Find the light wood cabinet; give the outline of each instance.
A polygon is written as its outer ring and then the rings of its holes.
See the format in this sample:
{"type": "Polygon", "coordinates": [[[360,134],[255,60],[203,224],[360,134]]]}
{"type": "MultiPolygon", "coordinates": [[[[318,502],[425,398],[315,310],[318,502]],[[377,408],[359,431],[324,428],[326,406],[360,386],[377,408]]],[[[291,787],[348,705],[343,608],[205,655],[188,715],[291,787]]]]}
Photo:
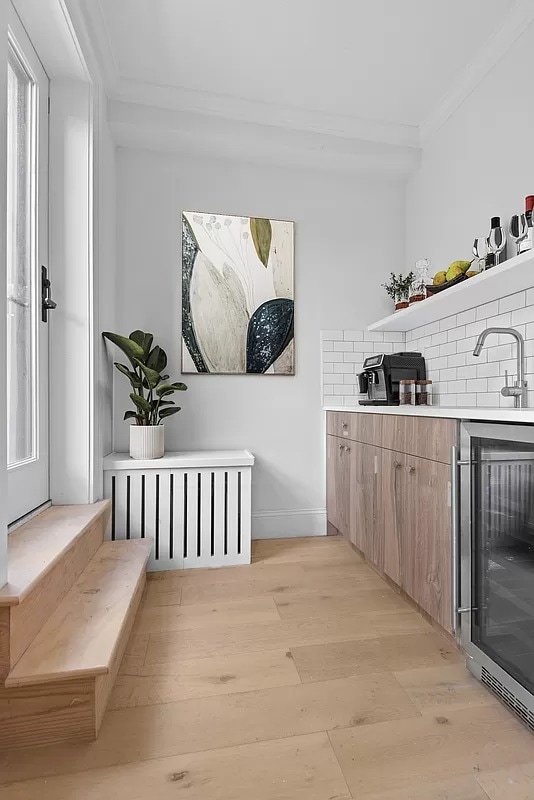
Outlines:
{"type": "Polygon", "coordinates": [[[329,525],[329,532],[331,527],[341,534],[350,539],[350,496],[351,464],[351,442],[343,440],[339,437],[328,435],[326,451],[327,467],[327,518],[329,525]]]}
{"type": "Polygon", "coordinates": [[[352,542],[373,564],[407,593],[415,602],[444,628],[451,632],[451,549],[449,458],[450,446],[456,442],[457,425],[455,421],[436,418],[385,416],[353,413],[347,424],[347,413],[330,424],[330,430],[348,431],[348,437],[327,435],[327,502],[329,523],[352,542]]]}
{"type": "Polygon", "coordinates": [[[357,442],[353,442],[351,448],[350,519],[350,539],[372,562],[378,566],[382,559],[382,548],[381,523],[378,502],[379,468],[381,453],[380,448],[357,442]]]}

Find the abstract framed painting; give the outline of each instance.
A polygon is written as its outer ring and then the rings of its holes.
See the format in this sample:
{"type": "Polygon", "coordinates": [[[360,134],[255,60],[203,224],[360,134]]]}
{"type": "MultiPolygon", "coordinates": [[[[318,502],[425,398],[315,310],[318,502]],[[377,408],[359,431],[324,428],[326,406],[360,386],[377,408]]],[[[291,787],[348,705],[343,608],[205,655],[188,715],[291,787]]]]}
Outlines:
{"type": "Polygon", "coordinates": [[[187,374],[238,374],[295,375],[294,314],[294,223],[288,221],[184,211],[182,217],[182,373],[187,374]]]}

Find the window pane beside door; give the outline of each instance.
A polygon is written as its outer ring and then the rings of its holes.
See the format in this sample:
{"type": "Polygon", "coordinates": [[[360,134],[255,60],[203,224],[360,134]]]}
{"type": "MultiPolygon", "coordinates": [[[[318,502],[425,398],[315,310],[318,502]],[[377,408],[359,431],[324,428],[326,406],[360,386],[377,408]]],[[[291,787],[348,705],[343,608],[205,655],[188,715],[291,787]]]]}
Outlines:
{"type": "Polygon", "coordinates": [[[12,466],[36,457],[36,346],[34,305],[36,301],[35,236],[34,210],[35,206],[34,139],[34,82],[10,45],[8,63],[8,155],[7,278],[7,313],[8,465],[12,466]]]}

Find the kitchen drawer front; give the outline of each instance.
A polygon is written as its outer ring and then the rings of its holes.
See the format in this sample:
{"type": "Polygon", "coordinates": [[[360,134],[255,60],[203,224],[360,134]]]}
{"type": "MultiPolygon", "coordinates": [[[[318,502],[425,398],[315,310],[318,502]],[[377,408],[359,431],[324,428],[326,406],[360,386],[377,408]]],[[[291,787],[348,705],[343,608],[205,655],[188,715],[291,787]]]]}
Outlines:
{"type": "Polygon", "coordinates": [[[448,464],[450,460],[450,445],[457,444],[458,436],[458,420],[416,416],[405,416],[389,415],[382,417],[382,446],[388,449],[431,460],[448,464]]]}
{"type": "Polygon", "coordinates": [[[329,434],[376,446],[382,446],[382,422],[383,418],[377,414],[367,414],[351,412],[327,412],[327,431],[329,434]]]}
{"type": "Polygon", "coordinates": [[[327,412],[327,434],[343,438],[349,438],[350,418],[354,415],[349,412],[327,412]]]}

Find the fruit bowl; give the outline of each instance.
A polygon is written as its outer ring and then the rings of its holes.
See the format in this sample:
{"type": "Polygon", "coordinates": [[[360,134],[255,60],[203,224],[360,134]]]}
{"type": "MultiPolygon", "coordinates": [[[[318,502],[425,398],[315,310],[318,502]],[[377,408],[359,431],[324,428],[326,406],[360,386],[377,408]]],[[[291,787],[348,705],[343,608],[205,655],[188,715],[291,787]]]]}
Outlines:
{"type": "Polygon", "coordinates": [[[430,284],[426,286],[428,296],[429,295],[436,294],[453,286],[468,279],[466,274],[462,274],[451,280],[446,282],[439,285],[430,284]]]}

